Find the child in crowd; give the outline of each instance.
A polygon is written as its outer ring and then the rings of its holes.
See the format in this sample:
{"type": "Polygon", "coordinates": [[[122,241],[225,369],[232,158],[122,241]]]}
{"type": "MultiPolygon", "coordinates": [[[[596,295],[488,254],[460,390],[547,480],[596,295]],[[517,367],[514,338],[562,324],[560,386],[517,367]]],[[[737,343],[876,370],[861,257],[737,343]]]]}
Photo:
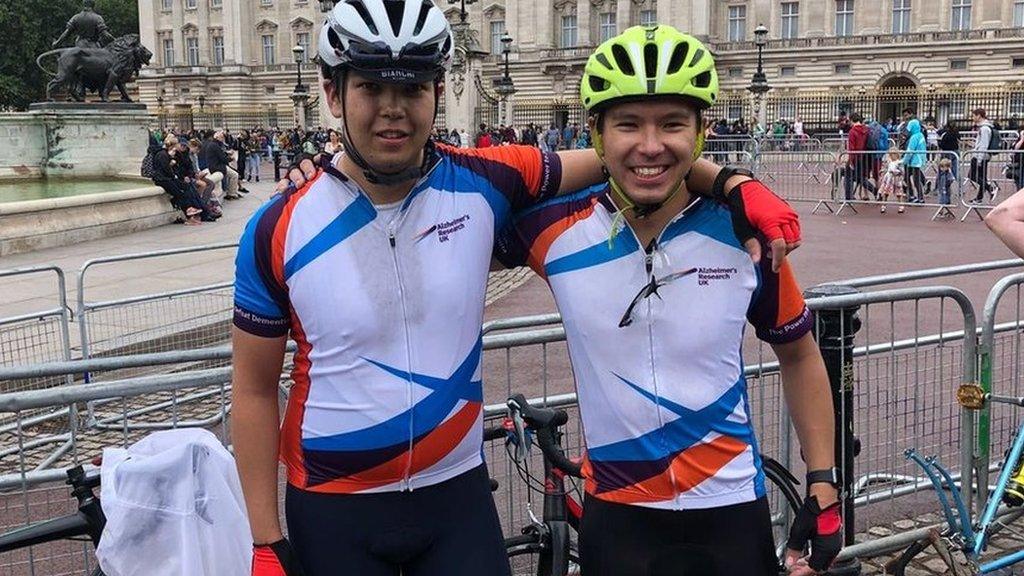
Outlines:
{"type": "Polygon", "coordinates": [[[951,203],[950,194],[950,189],[954,181],[954,177],[952,173],[952,163],[950,159],[946,158],[941,158],[938,164],[938,172],[935,182],[935,189],[938,195],[940,204],[946,205],[951,203]]]}
{"type": "Polygon", "coordinates": [[[895,148],[891,148],[888,153],[878,192],[880,199],[883,203],[880,208],[881,213],[886,213],[886,206],[884,202],[888,200],[890,196],[895,196],[898,203],[899,203],[898,212],[903,213],[905,209],[903,205],[905,194],[902,187],[903,175],[903,165],[899,151],[895,148]]]}

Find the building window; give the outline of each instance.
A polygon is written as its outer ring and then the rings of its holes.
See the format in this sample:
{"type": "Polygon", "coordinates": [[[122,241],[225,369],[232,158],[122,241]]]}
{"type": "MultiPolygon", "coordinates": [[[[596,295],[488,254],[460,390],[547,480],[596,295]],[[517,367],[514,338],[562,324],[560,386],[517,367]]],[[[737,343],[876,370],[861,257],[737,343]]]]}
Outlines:
{"type": "Polygon", "coordinates": [[[657,11],[653,9],[648,9],[640,11],[639,15],[639,19],[640,25],[645,26],[650,26],[656,24],[657,18],[657,11]]]}
{"type": "Polygon", "coordinates": [[[199,66],[199,45],[197,37],[188,37],[186,40],[186,59],[189,66],[199,66]]]}
{"type": "Polygon", "coordinates": [[[967,59],[954,59],[950,61],[950,70],[967,70],[967,59]]]}
{"type": "Polygon", "coordinates": [[[785,39],[790,39],[797,38],[799,34],[799,2],[783,2],[781,5],[781,37],[785,39]]]}
{"type": "Polygon", "coordinates": [[[561,48],[569,48],[576,47],[577,43],[577,15],[563,15],[561,18],[561,48]]]}
{"type": "Polygon", "coordinates": [[[795,76],[795,66],[781,66],[780,69],[780,77],[790,77],[795,76]]]}
{"type": "Polygon", "coordinates": [[[296,34],[296,44],[302,47],[303,50],[301,58],[303,63],[310,61],[310,33],[306,32],[301,32],[296,34]]]}
{"type": "Polygon", "coordinates": [[[604,12],[599,15],[599,33],[600,41],[603,42],[615,36],[616,34],[616,13],[612,12],[604,12]]]}
{"type": "Polygon", "coordinates": [[[275,94],[275,87],[273,86],[266,86],[265,89],[265,93],[269,95],[275,94]]]}
{"type": "Polygon", "coordinates": [[[163,58],[164,66],[174,66],[174,52],[173,39],[167,38],[162,40],[163,48],[163,58]]]}
{"type": "Polygon", "coordinates": [[[260,0],[260,5],[263,6],[272,6],[273,2],[273,0],[260,0]]]}
{"type": "Polygon", "coordinates": [[[854,14],[854,0],[836,0],[835,36],[849,36],[853,34],[854,14]]]}
{"type": "Polygon", "coordinates": [[[1017,58],[1012,58],[1012,67],[1017,68],[1024,68],[1024,57],[1021,57],[1017,58]]]}
{"type": "Polygon", "coordinates": [[[728,40],[731,42],[739,42],[745,40],[746,30],[746,5],[728,6],[728,40]]]}
{"type": "Polygon", "coordinates": [[[224,64],[224,40],[223,36],[212,36],[212,59],[213,65],[219,66],[224,64]]]}
{"type": "Polygon", "coordinates": [[[835,74],[849,75],[851,72],[851,65],[848,63],[842,63],[838,64],[835,64],[834,69],[835,74]]]}
{"type": "Polygon", "coordinates": [[[727,110],[727,118],[730,120],[737,120],[743,117],[743,104],[729,103],[727,110]]]}
{"type": "Polygon", "coordinates": [[[743,67],[730,67],[728,70],[728,76],[731,78],[743,78],[743,67]]]}
{"type": "Polygon", "coordinates": [[[971,12],[972,4],[971,0],[952,0],[951,30],[969,30],[971,27],[971,12]]]}
{"type": "Polygon", "coordinates": [[[164,11],[171,11],[173,7],[173,0],[162,0],[161,5],[161,9],[164,11]]]}
{"type": "Polygon", "coordinates": [[[197,7],[197,0],[185,0],[185,8],[188,9],[196,9],[197,7]]]}
{"type": "Polygon", "coordinates": [[[910,32],[911,0],[893,0],[892,29],[892,34],[905,34],[910,32]]]}
{"type": "Polygon", "coordinates": [[[263,63],[266,65],[272,65],[276,63],[275,39],[274,35],[262,35],[262,47],[263,63]]]}
{"type": "Polygon", "coordinates": [[[1024,27],[1024,0],[1016,0],[1014,4],[1013,11],[1013,27],[1024,27]]]}
{"type": "Polygon", "coordinates": [[[210,0],[210,7],[214,9],[218,9],[222,8],[223,2],[223,0],[210,0]]]}
{"type": "Polygon", "coordinates": [[[497,55],[502,53],[501,39],[505,32],[505,24],[504,20],[496,20],[490,22],[491,54],[497,55]]]}

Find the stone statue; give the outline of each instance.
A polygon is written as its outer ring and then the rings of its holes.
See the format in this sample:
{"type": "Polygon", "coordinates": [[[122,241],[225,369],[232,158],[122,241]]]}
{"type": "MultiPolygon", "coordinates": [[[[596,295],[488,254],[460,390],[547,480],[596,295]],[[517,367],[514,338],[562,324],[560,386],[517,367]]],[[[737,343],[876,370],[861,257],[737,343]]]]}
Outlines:
{"type": "Polygon", "coordinates": [[[75,48],[102,48],[102,41],[113,41],[113,37],[109,32],[103,18],[94,11],[95,0],[83,0],[82,10],[68,21],[66,28],[59,38],[52,43],[52,47],[58,47],[71,33],[76,35],[75,48]]]}
{"type": "Polygon", "coordinates": [[[37,65],[46,72],[55,76],[46,86],[46,98],[52,101],[51,90],[64,86],[73,100],[84,102],[86,89],[99,92],[100,100],[106,102],[112,89],[116,86],[120,93],[122,101],[131,102],[125,86],[139,71],[143,65],[148,65],[152,56],[151,51],[141,45],[138,34],[129,34],[113,40],[105,47],[77,47],[52,50],[37,57],[37,65]],[[47,70],[41,64],[42,58],[55,53],[59,53],[56,74],[47,70]]]}

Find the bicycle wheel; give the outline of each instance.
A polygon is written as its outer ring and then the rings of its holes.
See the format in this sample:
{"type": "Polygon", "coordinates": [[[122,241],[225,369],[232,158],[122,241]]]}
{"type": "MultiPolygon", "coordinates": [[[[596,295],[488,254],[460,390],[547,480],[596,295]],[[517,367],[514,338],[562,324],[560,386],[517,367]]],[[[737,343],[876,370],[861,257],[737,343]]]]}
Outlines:
{"type": "Polygon", "coordinates": [[[781,566],[784,559],[786,543],[792,521],[802,505],[802,499],[791,474],[782,464],[768,457],[763,457],[763,469],[766,479],[766,489],[771,515],[772,529],[776,554],[781,566]]]}
{"type": "Polygon", "coordinates": [[[536,536],[532,534],[526,534],[505,539],[506,550],[513,576],[576,576],[580,575],[579,554],[575,542],[570,542],[569,559],[569,569],[565,575],[552,574],[550,565],[549,552],[536,536]]]}

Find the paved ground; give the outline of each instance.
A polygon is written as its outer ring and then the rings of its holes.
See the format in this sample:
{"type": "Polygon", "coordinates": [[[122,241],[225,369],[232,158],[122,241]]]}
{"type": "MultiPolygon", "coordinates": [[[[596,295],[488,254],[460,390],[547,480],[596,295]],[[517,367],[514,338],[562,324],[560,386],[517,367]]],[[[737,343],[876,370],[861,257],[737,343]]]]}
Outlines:
{"type": "MultiPolygon", "coordinates": [[[[929,222],[933,209],[912,209],[902,216],[892,211],[883,216],[871,208],[837,217],[826,213],[810,214],[813,204],[796,204],[802,216],[805,245],[790,259],[803,286],[846,278],[1006,258],[1011,256],[976,219],[965,222],[929,222]]],[[[0,268],[6,269],[55,263],[69,273],[68,296],[74,303],[77,270],[93,257],[235,241],[248,217],[271,193],[269,184],[250,185],[253,194],[226,206],[222,221],[197,227],[168,226],[135,234],[3,258],[0,268]]],[[[105,266],[88,273],[87,300],[92,302],[223,282],[231,279],[233,250],[218,251],[105,266]]],[[[572,381],[563,343],[538,347],[505,351],[484,356],[488,401],[499,401],[511,388],[532,395],[572,391],[572,381]]],[[[487,320],[555,311],[553,301],[543,281],[520,269],[493,277],[488,295],[487,320]]],[[[928,334],[964,324],[949,307],[941,315],[921,310],[927,303],[886,313],[876,313],[868,319],[870,341],[887,340],[888,334],[928,334]]],[[[44,276],[31,276],[15,281],[0,279],[0,319],[54,307],[52,282],[44,276]]],[[[991,284],[1009,272],[1000,271],[916,283],[952,285],[966,292],[979,313],[991,284]]],[[[940,574],[934,555],[924,557],[917,574],[940,574]]],[[[1004,551],[1022,547],[1024,539],[997,543],[1004,551]]],[[[171,312],[147,311],[134,321],[171,312]]],[[[861,538],[873,536],[869,530],[861,538]]]]}

